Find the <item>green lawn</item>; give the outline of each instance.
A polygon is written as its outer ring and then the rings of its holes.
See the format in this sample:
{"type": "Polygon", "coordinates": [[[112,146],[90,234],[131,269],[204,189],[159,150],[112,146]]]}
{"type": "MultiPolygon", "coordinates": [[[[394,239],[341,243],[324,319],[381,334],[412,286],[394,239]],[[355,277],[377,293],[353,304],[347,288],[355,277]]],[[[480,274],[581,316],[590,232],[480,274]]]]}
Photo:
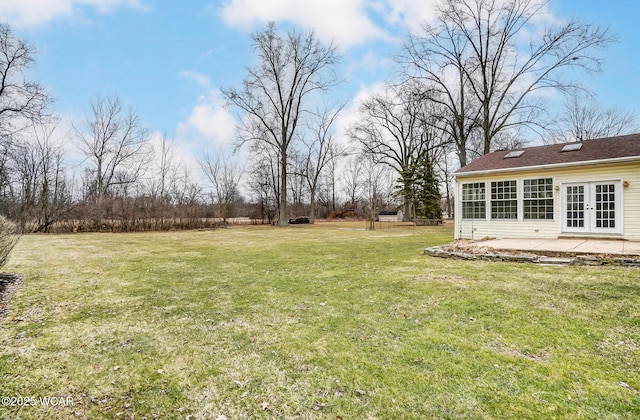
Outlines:
{"type": "Polygon", "coordinates": [[[324,418],[328,419],[481,418],[639,418],[640,410],[640,270],[625,268],[563,267],[447,260],[421,256],[423,248],[451,241],[452,227],[397,228],[366,231],[363,224],[323,224],[285,228],[243,227],[210,231],[131,234],[34,235],[23,237],[3,270],[24,273],[27,278],[12,300],[10,313],[0,321],[0,390],[3,397],[35,397],[35,406],[0,406],[0,418],[162,418],[324,418]],[[41,404],[39,398],[63,397],[56,407],[41,404]]]}

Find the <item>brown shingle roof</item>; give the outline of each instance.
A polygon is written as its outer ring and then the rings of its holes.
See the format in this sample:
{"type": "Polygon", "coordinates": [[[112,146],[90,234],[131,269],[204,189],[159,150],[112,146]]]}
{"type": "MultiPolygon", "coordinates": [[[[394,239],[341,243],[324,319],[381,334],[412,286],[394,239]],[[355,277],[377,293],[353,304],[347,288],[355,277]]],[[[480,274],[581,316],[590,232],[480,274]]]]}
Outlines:
{"type": "Polygon", "coordinates": [[[460,175],[470,173],[488,171],[494,171],[551,165],[574,164],[585,162],[636,157],[640,158],[640,134],[629,135],[590,140],[580,142],[514,149],[525,152],[516,157],[504,157],[513,151],[498,151],[482,156],[455,172],[460,175]],[[581,144],[582,146],[579,150],[569,151],[561,151],[567,144],[581,144]]]}

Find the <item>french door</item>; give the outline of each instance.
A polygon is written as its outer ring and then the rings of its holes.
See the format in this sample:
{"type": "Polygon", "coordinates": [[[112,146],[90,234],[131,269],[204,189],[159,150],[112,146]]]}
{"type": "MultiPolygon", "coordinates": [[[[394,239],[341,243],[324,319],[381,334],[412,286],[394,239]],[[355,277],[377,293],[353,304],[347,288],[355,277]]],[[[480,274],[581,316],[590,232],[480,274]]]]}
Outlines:
{"type": "Polygon", "coordinates": [[[563,184],[563,231],[581,233],[621,233],[622,208],[621,203],[621,181],[610,181],[608,182],[596,182],[563,184]]]}

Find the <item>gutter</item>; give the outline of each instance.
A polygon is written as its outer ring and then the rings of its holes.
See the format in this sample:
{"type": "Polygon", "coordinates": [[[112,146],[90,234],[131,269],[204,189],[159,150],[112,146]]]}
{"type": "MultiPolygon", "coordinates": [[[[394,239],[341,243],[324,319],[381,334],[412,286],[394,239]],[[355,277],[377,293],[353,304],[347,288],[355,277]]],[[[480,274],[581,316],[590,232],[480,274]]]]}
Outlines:
{"type": "Polygon", "coordinates": [[[625,157],[617,158],[574,162],[550,164],[529,166],[525,166],[510,168],[493,169],[467,172],[458,172],[454,173],[455,178],[494,174],[514,172],[535,171],[540,170],[583,166],[600,165],[622,163],[627,163],[640,162],[640,156],[634,156],[630,157],[625,157]]]}

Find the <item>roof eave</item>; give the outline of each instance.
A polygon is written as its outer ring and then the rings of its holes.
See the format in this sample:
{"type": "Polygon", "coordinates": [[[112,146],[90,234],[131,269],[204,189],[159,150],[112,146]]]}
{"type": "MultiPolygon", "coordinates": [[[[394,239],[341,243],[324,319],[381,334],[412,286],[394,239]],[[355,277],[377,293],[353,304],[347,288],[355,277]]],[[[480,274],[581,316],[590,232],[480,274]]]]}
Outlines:
{"type": "Polygon", "coordinates": [[[625,157],[609,159],[605,159],[585,161],[562,163],[518,167],[493,169],[467,172],[458,172],[454,173],[455,178],[464,177],[478,176],[492,174],[498,174],[512,172],[521,172],[542,170],[551,169],[571,167],[598,165],[621,163],[628,163],[638,161],[640,161],[640,156],[631,156],[629,157],[625,157]]]}

